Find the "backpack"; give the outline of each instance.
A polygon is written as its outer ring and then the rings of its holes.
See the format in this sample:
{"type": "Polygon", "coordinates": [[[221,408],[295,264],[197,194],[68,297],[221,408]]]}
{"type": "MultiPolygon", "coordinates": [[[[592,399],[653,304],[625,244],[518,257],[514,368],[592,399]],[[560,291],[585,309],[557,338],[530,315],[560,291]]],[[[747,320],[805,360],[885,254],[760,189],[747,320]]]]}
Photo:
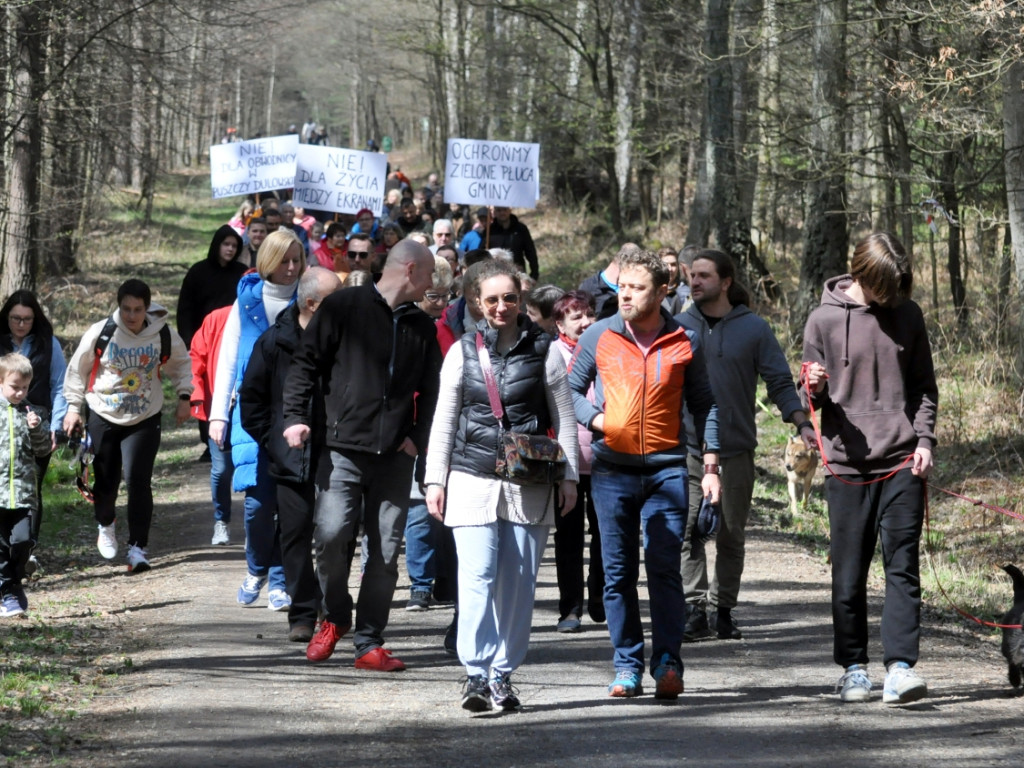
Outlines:
{"type": "MultiPolygon", "coordinates": [[[[111,315],[107,320],[94,346],[94,359],[87,389],[86,391],[92,391],[102,355],[109,344],[117,328],[116,322],[111,315]]],[[[160,357],[160,366],[166,363],[171,353],[171,343],[170,330],[166,324],[160,329],[161,352],[160,357]]],[[[159,376],[159,369],[157,375],[159,376]]]]}

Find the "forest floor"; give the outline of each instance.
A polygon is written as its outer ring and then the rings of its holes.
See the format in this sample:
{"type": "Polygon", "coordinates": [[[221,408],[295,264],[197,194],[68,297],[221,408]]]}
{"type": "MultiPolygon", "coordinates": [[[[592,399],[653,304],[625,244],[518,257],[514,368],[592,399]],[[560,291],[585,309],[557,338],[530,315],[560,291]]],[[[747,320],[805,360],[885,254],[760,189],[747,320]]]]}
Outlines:
{"type": "MultiPolygon", "coordinates": [[[[288,643],[286,616],[266,610],[265,592],[255,608],[238,606],[234,594],[245,573],[240,503],[237,497],[230,547],[210,547],[212,526],[207,465],[188,460],[163,473],[151,540],[152,572],[129,576],[120,559],[108,564],[94,551],[61,573],[45,574],[31,588],[32,617],[4,622],[3,630],[49,631],[67,621],[89,629],[92,646],[107,651],[83,664],[82,683],[93,691],[56,739],[42,736],[53,725],[41,714],[37,728],[14,733],[20,743],[0,746],[10,765],[85,768],[141,766],[503,766],[622,765],[785,766],[999,765],[1018,756],[1024,732],[1020,700],[1010,693],[997,639],[926,610],[920,671],[929,683],[930,697],[910,706],[892,707],[880,703],[881,663],[875,664],[876,696],[869,704],[841,704],[833,688],[841,670],[831,662],[829,570],[822,558],[756,524],[751,532],[738,617],[745,633],[742,641],[708,641],[683,646],[686,692],[674,703],[657,702],[650,694],[633,700],[610,699],[605,688],[613,673],[607,628],[586,621],[579,635],[555,633],[557,595],[551,546],[542,566],[528,660],[514,678],[524,705],[521,713],[471,716],[459,707],[461,668],[441,650],[442,634],[451,617],[450,606],[417,613],[404,610],[408,584],[403,565],[387,634],[388,647],[409,666],[406,672],[385,674],[354,670],[350,640],[343,638],[333,659],[318,666],[306,662],[303,644],[288,643]]],[[[872,652],[878,657],[879,584],[872,589],[872,652]]],[[[195,428],[169,430],[172,443],[189,442],[195,428]]]]}

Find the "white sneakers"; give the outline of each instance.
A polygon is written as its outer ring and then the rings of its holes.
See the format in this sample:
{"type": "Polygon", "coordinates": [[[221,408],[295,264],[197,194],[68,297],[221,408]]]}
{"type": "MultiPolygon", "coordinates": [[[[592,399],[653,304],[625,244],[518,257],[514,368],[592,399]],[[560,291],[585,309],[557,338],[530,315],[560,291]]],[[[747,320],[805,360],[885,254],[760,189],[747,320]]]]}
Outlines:
{"type": "MultiPolygon", "coordinates": [[[[916,701],[927,696],[927,684],[906,662],[894,662],[889,667],[884,683],[882,701],[887,704],[904,704],[916,701]]],[[[869,701],[871,696],[872,684],[868,676],[866,665],[855,664],[847,668],[837,685],[840,690],[840,700],[845,703],[869,701]]]]}
{"type": "Polygon", "coordinates": [[[147,551],[135,545],[129,547],[127,554],[128,571],[132,573],[141,573],[150,570],[150,564],[147,558],[147,551]]]}
{"type": "Polygon", "coordinates": [[[117,554],[118,546],[115,528],[115,523],[106,526],[102,525],[98,526],[97,548],[102,557],[109,560],[115,558],[117,554]]]}
{"type": "Polygon", "coordinates": [[[211,546],[228,545],[230,542],[230,533],[228,525],[222,521],[217,520],[215,524],[214,530],[211,542],[211,546]]]}

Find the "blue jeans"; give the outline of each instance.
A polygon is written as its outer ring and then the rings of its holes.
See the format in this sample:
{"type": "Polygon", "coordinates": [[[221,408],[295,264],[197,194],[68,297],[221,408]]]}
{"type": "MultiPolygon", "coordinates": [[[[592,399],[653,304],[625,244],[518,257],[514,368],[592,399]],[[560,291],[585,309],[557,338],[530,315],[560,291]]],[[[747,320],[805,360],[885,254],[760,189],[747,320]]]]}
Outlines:
{"type": "Polygon", "coordinates": [[[652,630],[652,671],[665,653],[678,662],[685,622],[685,603],[680,573],[681,555],[686,526],[688,493],[686,466],[680,465],[658,468],[627,467],[595,459],[591,476],[591,484],[600,532],[605,576],[604,602],[614,654],[615,670],[644,671],[644,637],[638,593],[640,532],[643,532],[644,559],[648,585],[652,630]]]}
{"type": "Polygon", "coordinates": [[[222,450],[212,439],[208,441],[211,459],[210,478],[212,499],[214,508],[214,520],[229,523],[231,518],[232,486],[233,466],[230,448],[222,450]]]}
{"type": "Polygon", "coordinates": [[[245,490],[244,513],[244,524],[246,536],[246,559],[249,574],[261,577],[268,577],[268,590],[286,590],[286,582],[282,562],[279,529],[277,522],[277,492],[276,483],[265,471],[261,471],[258,476],[257,485],[245,490]]]}
{"type": "Polygon", "coordinates": [[[405,531],[405,541],[406,563],[412,590],[422,590],[430,592],[433,587],[436,571],[436,551],[439,538],[444,524],[430,515],[424,502],[418,501],[409,508],[405,531]]]}

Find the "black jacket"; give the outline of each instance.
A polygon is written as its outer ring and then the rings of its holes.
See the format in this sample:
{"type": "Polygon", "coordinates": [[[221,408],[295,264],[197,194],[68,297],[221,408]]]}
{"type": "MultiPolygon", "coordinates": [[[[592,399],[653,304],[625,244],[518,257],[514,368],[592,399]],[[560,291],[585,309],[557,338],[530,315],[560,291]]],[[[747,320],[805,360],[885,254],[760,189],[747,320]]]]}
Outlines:
{"type": "Polygon", "coordinates": [[[314,394],[317,381],[321,382],[326,419],[323,443],[334,449],[380,454],[396,451],[407,436],[412,439],[420,454],[425,453],[438,394],[441,356],[433,320],[411,302],[392,310],[373,284],[341,290],[326,297],[309,324],[294,355],[284,388],[284,427],[310,423],[305,406],[314,394]]]}
{"type": "Polygon", "coordinates": [[[584,280],[580,285],[579,290],[587,292],[594,296],[595,302],[596,319],[600,320],[618,314],[618,300],[617,291],[610,287],[602,277],[602,271],[584,280]]]}
{"type": "Polygon", "coordinates": [[[515,262],[522,270],[526,270],[528,264],[530,276],[537,280],[539,274],[539,270],[536,248],[529,230],[526,225],[521,223],[515,215],[511,215],[508,228],[503,228],[497,221],[491,222],[489,237],[489,248],[502,248],[511,251],[515,262]]]}
{"type": "MultiPolygon", "coordinates": [[[[545,365],[551,338],[525,316],[519,315],[519,338],[511,350],[503,356],[496,353],[497,330],[488,328],[482,320],[478,329],[483,332],[484,344],[488,351],[499,395],[507,420],[506,427],[515,432],[542,435],[547,433],[551,423],[545,390],[545,365]]],[[[499,455],[501,428],[492,410],[476,346],[476,334],[469,333],[461,337],[463,357],[462,405],[450,464],[452,468],[483,476],[493,476],[499,455]]]]}
{"type": "Polygon", "coordinates": [[[293,354],[300,342],[303,333],[298,321],[298,306],[293,304],[280,313],[274,325],[261,335],[253,348],[239,392],[240,419],[243,427],[258,443],[268,459],[269,473],[274,479],[300,483],[310,480],[316,457],[315,453],[324,419],[322,399],[315,396],[305,401],[308,422],[314,431],[314,436],[301,450],[289,448],[283,436],[284,426],[283,397],[285,382],[293,354]]]}
{"type": "Polygon", "coordinates": [[[177,324],[178,332],[186,346],[190,348],[192,338],[199,329],[205,317],[214,310],[232,304],[237,297],[237,284],[248,269],[247,265],[237,258],[224,266],[220,265],[219,254],[220,243],[227,237],[236,237],[241,251],[241,239],[230,226],[224,225],[215,234],[206,259],[196,263],[189,269],[181,285],[177,310],[177,324]]]}

